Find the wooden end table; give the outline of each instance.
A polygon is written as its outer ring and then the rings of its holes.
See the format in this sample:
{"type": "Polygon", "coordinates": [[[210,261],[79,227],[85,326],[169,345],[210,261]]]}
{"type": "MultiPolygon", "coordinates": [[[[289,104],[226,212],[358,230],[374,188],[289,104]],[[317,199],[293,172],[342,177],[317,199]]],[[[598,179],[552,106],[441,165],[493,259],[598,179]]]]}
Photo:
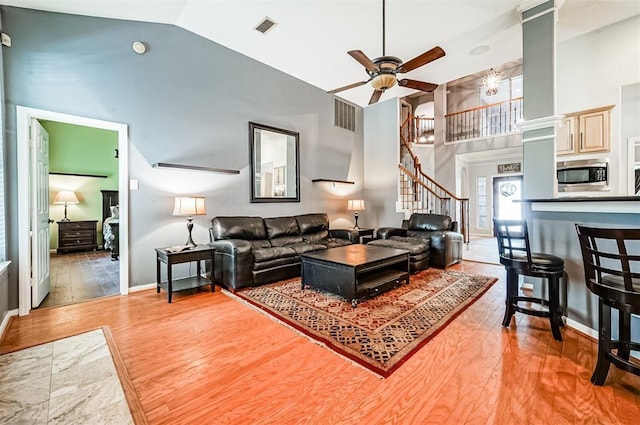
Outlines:
{"type": "Polygon", "coordinates": [[[354,230],[358,231],[360,238],[360,243],[365,243],[371,240],[373,240],[374,229],[372,228],[351,228],[343,230],[354,230]]]}
{"type": "Polygon", "coordinates": [[[196,288],[200,289],[202,286],[211,285],[211,292],[215,292],[213,276],[215,248],[207,245],[198,245],[188,249],[172,252],[173,247],[159,248],[155,248],[156,254],[157,294],[162,287],[167,293],[168,304],[172,302],[172,296],[173,292],[196,288]],[[197,265],[196,275],[173,280],[172,277],[172,267],[174,264],[187,263],[196,261],[197,265]],[[211,260],[211,273],[209,279],[201,276],[201,261],[211,260]],[[165,263],[167,267],[167,281],[161,281],[161,262],[165,263]]]}

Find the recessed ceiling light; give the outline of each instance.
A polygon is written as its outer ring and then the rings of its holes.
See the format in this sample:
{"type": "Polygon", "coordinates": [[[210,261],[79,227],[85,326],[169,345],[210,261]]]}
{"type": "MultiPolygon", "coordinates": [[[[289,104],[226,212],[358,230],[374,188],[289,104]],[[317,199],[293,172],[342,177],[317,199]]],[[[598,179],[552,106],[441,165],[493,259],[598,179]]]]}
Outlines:
{"type": "Polygon", "coordinates": [[[146,50],[146,46],[141,42],[137,41],[132,44],[132,46],[133,50],[138,54],[144,54],[146,50]]]}
{"type": "Polygon", "coordinates": [[[490,50],[490,47],[486,45],[481,45],[479,46],[478,46],[469,51],[469,55],[475,56],[483,54],[490,50]]]}

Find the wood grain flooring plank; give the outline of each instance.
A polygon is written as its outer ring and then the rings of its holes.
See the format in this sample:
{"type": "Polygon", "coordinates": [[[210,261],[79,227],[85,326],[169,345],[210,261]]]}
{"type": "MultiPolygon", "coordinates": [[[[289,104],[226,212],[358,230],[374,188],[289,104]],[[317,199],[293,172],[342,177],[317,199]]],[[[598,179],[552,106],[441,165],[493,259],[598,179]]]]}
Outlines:
{"type": "Polygon", "coordinates": [[[588,423],[596,421],[627,424],[637,410],[640,391],[640,382],[629,376],[613,374],[604,389],[596,388],[589,381],[595,356],[593,340],[570,330],[564,330],[565,342],[559,345],[552,339],[548,321],[518,314],[509,329],[500,326],[504,309],[504,267],[465,262],[452,269],[501,278],[488,291],[387,379],[381,379],[265,316],[217,291],[179,295],[173,304],[167,304],[165,292],[158,294],[153,290],[38,311],[12,320],[0,346],[0,353],[105,326],[109,327],[149,424],[426,424],[588,423]]]}

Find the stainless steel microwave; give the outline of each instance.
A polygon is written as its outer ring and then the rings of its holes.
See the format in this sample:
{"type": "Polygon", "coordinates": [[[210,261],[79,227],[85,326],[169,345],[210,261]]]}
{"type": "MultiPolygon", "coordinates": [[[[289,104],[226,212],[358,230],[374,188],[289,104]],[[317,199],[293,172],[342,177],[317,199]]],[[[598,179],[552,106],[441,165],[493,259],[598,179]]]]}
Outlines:
{"type": "Polygon", "coordinates": [[[598,191],[609,190],[609,163],[608,159],[594,159],[590,160],[581,160],[557,162],[557,171],[558,191],[562,192],[577,191],[598,191]]]}

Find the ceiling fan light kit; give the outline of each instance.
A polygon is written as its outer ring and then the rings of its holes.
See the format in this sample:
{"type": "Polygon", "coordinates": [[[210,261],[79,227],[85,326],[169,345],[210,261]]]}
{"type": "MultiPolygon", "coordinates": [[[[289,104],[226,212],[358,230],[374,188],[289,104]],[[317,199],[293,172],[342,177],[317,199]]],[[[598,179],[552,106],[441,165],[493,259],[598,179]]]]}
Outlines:
{"type": "Polygon", "coordinates": [[[382,7],[383,41],[382,52],[383,56],[372,60],[361,50],[353,50],[346,52],[363,66],[370,78],[369,80],[351,84],[327,92],[334,94],[342,91],[361,86],[371,81],[374,92],[370,100],[369,105],[376,103],[384,92],[397,84],[400,86],[427,92],[431,92],[437,88],[437,84],[408,79],[398,80],[397,74],[408,72],[445,56],[444,50],[438,46],[433,48],[405,63],[400,58],[393,56],[385,56],[385,0],[382,0],[382,7]]]}

